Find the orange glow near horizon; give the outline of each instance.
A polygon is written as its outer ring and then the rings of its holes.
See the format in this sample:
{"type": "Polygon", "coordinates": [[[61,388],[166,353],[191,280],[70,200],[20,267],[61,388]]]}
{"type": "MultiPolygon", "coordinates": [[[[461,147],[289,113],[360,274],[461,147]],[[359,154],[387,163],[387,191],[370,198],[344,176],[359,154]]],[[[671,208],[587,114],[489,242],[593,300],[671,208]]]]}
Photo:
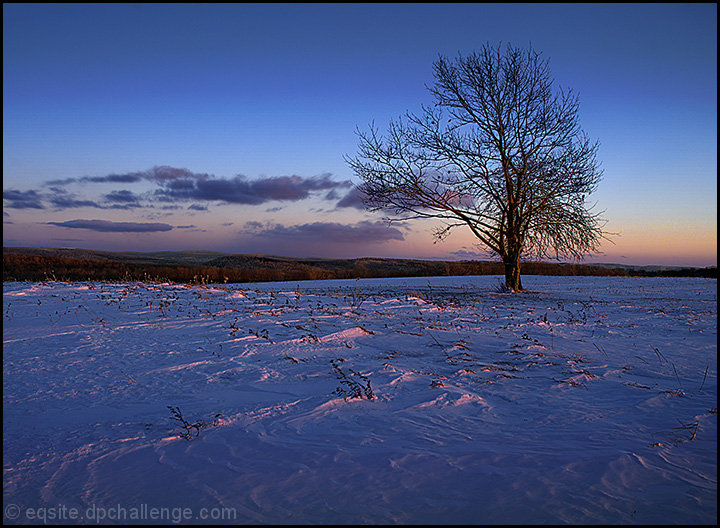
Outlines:
{"type": "Polygon", "coordinates": [[[602,247],[603,253],[602,258],[598,257],[593,258],[594,261],[614,261],[611,257],[617,257],[619,263],[646,265],[658,264],[703,267],[717,265],[717,231],[716,226],[694,226],[690,225],[676,226],[651,225],[653,226],[633,226],[627,227],[617,236],[611,237],[612,243],[605,243],[602,247]]]}
{"type": "MultiPolygon", "coordinates": [[[[288,241],[284,244],[257,244],[238,233],[237,225],[230,226],[204,225],[199,222],[187,229],[175,229],[161,233],[99,233],[87,230],[71,230],[30,222],[17,222],[4,225],[4,246],[70,247],[114,251],[172,251],[201,250],[231,253],[274,254],[298,257],[352,258],[367,257],[454,260],[489,260],[493,257],[477,245],[475,237],[466,229],[457,228],[446,240],[434,243],[430,224],[420,222],[403,231],[405,240],[376,241],[358,244],[319,242],[296,244],[288,241]]],[[[695,226],[625,225],[618,229],[608,228],[608,231],[618,231],[619,235],[609,237],[612,242],[603,242],[598,255],[587,256],[583,263],[609,263],[635,265],[656,265],[702,267],[717,266],[717,230],[715,225],[700,227],[695,226]]]]}

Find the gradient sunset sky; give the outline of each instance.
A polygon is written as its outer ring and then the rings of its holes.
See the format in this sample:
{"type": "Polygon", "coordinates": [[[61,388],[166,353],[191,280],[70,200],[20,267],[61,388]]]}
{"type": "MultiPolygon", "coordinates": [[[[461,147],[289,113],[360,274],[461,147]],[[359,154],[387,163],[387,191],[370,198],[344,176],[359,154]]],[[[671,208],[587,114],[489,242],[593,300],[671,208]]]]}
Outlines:
{"type": "Polygon", "coordinates": [[[556,83],[579,93],[582,130],[601,144],[597,155],[605,176],[590,200],[608,221],[605,230],[618,234],[587,262],[704,266],[717,265],[717,5],[709,4],[404,4],[3,4],[3,246],[71,247],[122,251],[197,250],[318,257],[487,258],[468,230],[456,230],[444,242],[434,243],[428,222],[385,225],[380,214],[365,212],[352,190],[357,181],[343,157],[357,154],[356,126],[365,131],[372,122],[382,129],[392,119],[431,101],[426,85],[432,85],[432,63],[440,54],[451,58],[476,51],[485,43],[533,47],[548,59],[556,83]]]}

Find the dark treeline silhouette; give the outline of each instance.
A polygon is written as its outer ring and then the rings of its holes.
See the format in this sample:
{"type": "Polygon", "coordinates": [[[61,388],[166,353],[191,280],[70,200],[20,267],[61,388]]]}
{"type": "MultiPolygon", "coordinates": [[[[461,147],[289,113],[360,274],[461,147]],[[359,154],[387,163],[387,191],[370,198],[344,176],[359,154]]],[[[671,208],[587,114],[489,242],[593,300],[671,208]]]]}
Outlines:
{"type": "MultiPolygon", "coordinates": [[[[3,251],[3,281],[143,281],[187,283],[224,283],[281,281],[428,276],[504,275],[503,262],[481,261],[433,261],[371,258],[349,259],[299,259],[257,256],[226,256],[213,259],[201,265],[167,264],[20,253],[3,251]]],[[[639,271],[582,264],[565,264],[541,262],[523,262],[523,273],[531,275],[562,276],[669,276],[718,277],[716,268],[695,268],[683,270],[639,271]]]]}
{"type": "Polygon", "coordinates": [[[717,278],[717,267],[707,267],[703,268],[684,268],[676,269],[644,270],[630,270],[630,276],[651,277],[686,277],[709,278],[717,278]]]}

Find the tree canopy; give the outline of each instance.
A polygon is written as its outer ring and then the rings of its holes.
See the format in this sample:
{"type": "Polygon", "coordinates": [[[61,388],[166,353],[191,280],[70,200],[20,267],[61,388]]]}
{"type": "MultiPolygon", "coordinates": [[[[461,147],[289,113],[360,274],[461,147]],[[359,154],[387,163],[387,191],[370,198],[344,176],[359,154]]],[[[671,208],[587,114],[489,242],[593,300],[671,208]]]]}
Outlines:
{"type": "Polygon", "coordinates": [[[366,132],[358,130],[359,144],[358,155],[345,159],[363,183],[359,186],[368,207],[392,213],[394,219],[433,218],[443,221],[433,234],[440,240],[459,225],[469,228],[481,244],[503,260],[507,288],[521,291],[520,258],[581,258],[597,250],[603,235],[601,218],[587,204],[588,195],[594,192],[603,175],[596,158],[598,143],[590,140],[578,124],[579,99],[573,91],[555,88],[548,62],[532,49],[525,50],[508,45],[505,49],[487,44],[478,52],[451,60],[440,55],[433,65],[435,84],[428,88],[435,103],[390,122],[384,135],[372,124],[366,132]]]}

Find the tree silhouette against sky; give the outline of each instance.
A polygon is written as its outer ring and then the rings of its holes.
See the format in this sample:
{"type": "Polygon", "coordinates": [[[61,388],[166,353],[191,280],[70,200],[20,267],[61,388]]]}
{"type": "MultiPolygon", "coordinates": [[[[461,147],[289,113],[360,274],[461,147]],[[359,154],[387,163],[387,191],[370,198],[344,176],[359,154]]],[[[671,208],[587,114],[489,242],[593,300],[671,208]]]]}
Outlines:
{"type": "Polygon", "coordinates": [[[581,258],[598,250],[600,240],[605,238],[600,217],[587,206],[586,199],[595,189],[602,176],[596,157],[598,144],[590,140],[578,124],[578,97],[570,90],[554,89],[547,62],[536,50],[486,45],[480,51],[451,60],[441,56],[433,65],[435,84],[428,88],[435,103],[391,122],[384,135],[372,124],[367,132],[358,131],[359,145],[357,157],[345,159],[363,183],[359,187],[366,205],[373,210],[390,212],[390,221],[417,218],[441,219],[443,223],[433,232],[440,241],[455,227],[467,226],[482,244],[504,262],[506,288],[519,292],[523,289],[520,275],[521,259],[542,258],[581,258]]]}

